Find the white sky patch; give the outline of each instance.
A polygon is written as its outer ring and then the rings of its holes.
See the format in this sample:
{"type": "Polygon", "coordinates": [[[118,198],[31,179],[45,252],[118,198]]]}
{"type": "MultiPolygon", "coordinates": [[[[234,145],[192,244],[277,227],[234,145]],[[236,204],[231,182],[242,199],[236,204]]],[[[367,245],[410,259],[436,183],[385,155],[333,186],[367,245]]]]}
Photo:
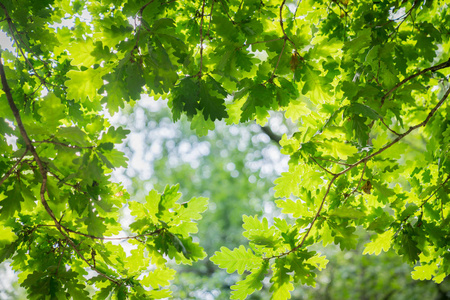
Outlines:
{"type": "Polygon", "coordinates": [[[13,41],[5,32],[1,31],[0,32],[0,48],[3,50],[7,50],[11,52],[16,56],[17,54],[16,50],[13,45],[13,41]]]}

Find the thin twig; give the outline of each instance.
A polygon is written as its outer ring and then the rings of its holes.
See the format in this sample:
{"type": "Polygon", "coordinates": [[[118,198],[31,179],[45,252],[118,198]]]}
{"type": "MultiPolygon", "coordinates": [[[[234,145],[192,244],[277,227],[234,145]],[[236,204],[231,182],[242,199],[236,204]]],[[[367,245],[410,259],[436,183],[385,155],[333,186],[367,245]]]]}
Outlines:
{"type": "Polygon", "coordinates": [[[450,67],[450,57],[446,62],[427,68],[417,72],[409,76],[398,83],[381,98],[381,106],[383,105],[385,100],[390,94],[409,81],[425,73],[430,71],[432,72],[449,67],[450,67]]]}
{"type": "Polygon", "coordinates": [[[264,260],[268,260],[274,258],[279,258],[283,256],[287,255],[293,252],[294,252],[302,247],[311,230],[319,216],[322,210],[326,199],[330,191],[332,185],[339,175],[335,175],[330,181],[328,185],[327,189],[324,195],[318,210],[317,210],[316,214],[311,222],[300,243],[296,246],[290,250],[288,251],[275,256],[264,258],[264,260]]]}
{"type": "MultiPolygon", "coordinates": [[[[440,189],[441,188],[450,180],[450,174],[445,181],[439,185],[439,186],[428,198],[423,201],[419,208],[423,208],[423,207],[440,189]]],[[[417,212],[415,211],[406,216],[401,222],[400,225],[401,225],[400,227],[395,234],[396,236],[402,229],[403,223],[404,223],[412,216],[417,212]]],[[[445,219],[443,218],[445,217],[441,216],[442,219],[445,219]]],[[[441,203],[442,205],[442,202],[441,203]]]]}
{"type": "Polygon", "coordinates": [[[268,81],[268,82],[272,82],[274,78],[276,75],[276,70],[277,70],[282,56],[285,48],[287,39],[285,38],[284,37],[284,42],[282,48],[282,49],[279,56],[275,67],[271,76],[268,81]]]}
{"type": "Polygon", "coordinates": [[[403,23],[408,17],[410,15],[411,15],[413,9],[414,9],[418,2],[419,1],[415,0],[408,12],[406,13],[402,16],[396,19],[394,19],[394,21],[399,19],[402,18],[404,19],[400,22],[400,23],[394,30],[390,35],[389,33],[388,40],[389,40],[393,34],[398,32],[398,30],[403,23]]]}
{"type": "Polygon", "coordinates": [[[2,185],[9,177],[15,169],[21,162],[22,160],[28,152],[28,149],[25,149],[25,151],[22,155],[16,162],[6,173],[1,179],[0,181],[0,185],[2,185]]]}
{"type": "Polygon", "coordinates": [[[393,130],[384,122],[383,118],[380,118],[381,123],[390,131],[395,134],[395,135],[400,136],[400,134],[393,130]]]}
{"type": "Polygon", "coordinates": [[[300,4],[301,4],[301,0],[299,0],[296,7],[294,14],[294,20],[295,20],[298,9],[300,4]]]}
{"type": "Polygon", "coordinates": [[[143,11],[144,13],[145,8],[155,1],[156,0],[152,0],[148,2],[141,7],[136,14],[139,18],[140,23],[137,27],[136,37],[136,41],[134,46],[130,53],[133,53],[135,49],[136,50],[137,50],[139,54],[139,44],[140,36],[142,25],[143,11]]]}
{"type": "Polygon", "coordinates": [[[200,55],[199,72],[195,75],[198,76],[200,78],[202,77],[203,59],[203,29],[204,15],[204,11],[206,3],[206,2],[207,1],[203,0],[202,7],[201,17],[200,28],[200,55]]]}
{"type": "Polygon", "coordinates": [[[345,197],[342,202],[344,203],[348,198],[356,192],[359,188],[364,176],[367,164],[367,160],[365,163],[364,161],[364,167],[357,185],[352,191],[352,192],[345,197]]]}
{"type": "Polygon", "coordinates": [[[348,12],[340,5],[339,1],[335,0],[332,0],[333,3],[337,4],[337,5],[340,9],[341,10],[343,11],[346,16],[348,16],[348,12]]]}
{"type": "Polygon", "coordinates": [[[341,165],[347,166],[351,166],[352,165],[347,163],[336,161],[334,161],[332,160],[319,157],[316,157],[317,159],[330,162],[341,165]]]}
{"type": "MultiPolygon", "coordinates": [[[[56,174],[48,170],[47,172],[57,179],[59,182],[60,183],[64,184],[65,185],[69,186],[79,191],[80,191],[80,187],[79,184],[70,184],[66,182],[65,183],[63,179],[62,179],[56,174]]],[[[83,193],[85,193],[84,191],[83,193]]]]}
{"type": "Polygon", "coordinates": [[[63,226],[64,229],[69,232],[79,235],[87,237],[92,239],[103,240],[124,240],[137,239],[141,237],[152,236],[159,234],[160,232],[164,230],[164,228],[160,228],[150,233],[142,234],[134,236],[116,237],[99,237],[79,232],[68,228],[63,226]]]}
{"type": "Polygon", "coordinates": [[[285,5],[286,1],[287,0],[283,0],[282,4],[281,4],[279,13],[280,21],[280,25],[283,33],[284,39],[289,41],[292,45],[296,53],[297,52],[298,52],[295,44],[288,36],[285,31],[282,14],[284,5],[285,5]]]}
{"type": "Polygon", "coordinates": [[[64,255],[64,253],[66,249],[67,243],[63,248],[61,253],[60,256],[58,263],[58,266],[57,266],[55,274],[58,274],[59,268],[61,264],[62,259],[64,255]]]}
{"type": "Polygon", "coordinates": [[[225,12],[228,17],[232,23],[233,24],[235,25],[236,23],[231,17],[228,12],[223,2],[223,0],[218,0],[220,1],[225,12]]]}
{"type": "Polygon", "coordinates": [[[426,125],[437,110],[444,102],[448,97],[450,92],[450,87],[446,92],[442,98],[436,105],[429,113],[424,121],[411,127],[405,132],[401,134],[395,139],[391,142],[387,144],[374,153],[368,156],[353,164],[346,169],[337,174],[339,175],[344,174],[346,173],[358,165],[367,161],[373,157],[381,153],[395,144],[416,129],[422,127],[426,125]]]}
{"type": "Polygon", "coordinates": [[[428,198],[423,201],[420,207],[422,207],[437,193],[450,179],[450,175],[448,175],[447,179],[439,185],[439,186],[428,198]]]}
{"type": "Polygon", "coordinates": [[[143,12],[146,8],[149,5],[155,1],[156,0],[152,0],[148,2],[141,7],[138,12],[138,14],[142,19],[143,12]]]}
{"type": "Polygon", "coordinates": [[[310,160],[311,158],[321,169],[330,174],[334,176],[336,175],[336,174],[330,171],[318,163],[314,158],[315,157],[310,156],[310,160]]]}

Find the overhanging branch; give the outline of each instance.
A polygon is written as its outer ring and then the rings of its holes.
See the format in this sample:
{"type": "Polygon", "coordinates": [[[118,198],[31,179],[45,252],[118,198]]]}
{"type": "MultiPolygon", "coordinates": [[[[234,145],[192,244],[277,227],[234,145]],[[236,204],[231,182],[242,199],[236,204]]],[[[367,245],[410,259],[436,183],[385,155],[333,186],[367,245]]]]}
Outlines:
{"type": "Polygon", "coordinates": [[[45,195],[47,191],[47,170],[39,156],[25,129],[21,119],[19,111],[13,99],[11,91],[7,81],[1,57],[2,51],[0,49],[0,73],[2,88],[5,93],[9,106],[12,111],[21,135],[26,145],[28,151],[30,151],[39,168],[39,171],[42,177],[42,182],[40,190],[40,200],[46,211],[54,222],[57,229],[74,250],[81,259],[86,262],[89,267],[103,277],[118,285],[122,284],[121,282],[101,272],[86,259],[72,240],[64,231],[60,223],[56,218],[53,212],[45,198],[45,195]]]}
{"type": "Polygon", "coordinates": [[[260,126],[261,130],[275,143],[280,146],[281,137],[273,132],[271,128],[267,126],[260,126]]]}

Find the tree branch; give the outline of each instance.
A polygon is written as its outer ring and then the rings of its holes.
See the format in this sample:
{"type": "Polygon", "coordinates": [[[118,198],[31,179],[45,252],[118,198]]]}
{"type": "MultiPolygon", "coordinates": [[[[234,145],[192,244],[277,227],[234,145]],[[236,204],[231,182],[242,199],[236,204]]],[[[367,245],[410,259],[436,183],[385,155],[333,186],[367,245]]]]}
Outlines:
{"type": "MultiPolygon", "coordinates": [[[[23,50],[15,36],[14,31],[18,31],[14,29],[14,25],[10,16],[5,6],[0,1],[0,6],[4,12],[6,16],[6,20],[8,24],[11,35],[14,41],[25,60],[26,62],[34,72],[34,73],[39,79],[42,84],[48,89],[47,85],[46,87],[46,82],[38,73],[31,62],[29,60],[25,54],[23,50]]],[[[46,66],[47,63],[41,60],[46,66]]],[[[26,45],[23,41],[21,42],[26,45]]]]}
{"type": "Polygon", "coordinates": [[[282,16],[283,8],[286,2],[286,0],[283,0],[283,1],[280,7],[279,18],[280,16],[280,24],[285,40],[288,40],[292,45],[295,50],[295,52],[298,52],[294,42],[289,38],[285,31],[284,27],[283,20],[282,16]]]}
{"type": "Polygon", "coordinates": [[[284,42],[279,56],[275,67],[271,76],[268,81],[268,82],[272,82],[274,78],[276,75],[276,71],[278,67],[282,56],[286,45],[287,38],[285,36],[284,41],[284,42]]]}
{"type": "MultiPolygon", "coordinates": [[[[340,176],[345,174],[362,163],[366,164],[368,160],[383,152],[395,144],[415,130],[426,125],[436,112],[439,108],[445,101],[448,97],[450,93],[450,87],[442,98],[431,110],[425,119],[425,120],[418,124],[409,128],[407,131],[400,135],[395,139],[381,148],[377,151],[370,155],[349,166],[344,170],[334,175],[328,185],[327,189],[315,216],[311,222],[309,226],[300,243],[289,251],[280,254],[275,256],[264,258],[266,260],[274,258],[279,258],[287,255],[294,252],[302,247],[312,228],[320,214],[323,208],[326,199],[330,191],[332,185],[336,179],[340,176]]],[[[449,176],[443,184],[450,180],[450,176],[449,176]]],[[[358,183],[358,187],[361,182],[363,174],[358,183]]]]}
{"type": "Polygon", "coordinates": [[[409,81],[429,71],[434,72],[438,70],[450,67],[450,57],[446,62],[427,68],[409,76],[398,83],[381,98],[381,106],[383,105],[385,100],[390,94],[409,81]]]}
{"type": "Polygon", "coordinates": [[[315,157],[310,156],[310,160],[311,158],[315,164],[316,163],[321,169],[330,174],[334,176],[336,176],[336,174],[330,171],[318,163],[314,158],[315,157]]]}
{"type": "Polygon", "coordinates": [[[98,270],[88,262],[80,252],[78,248],[66,233],[64,232],[62,227],[47,202],[45,198],[47,179],[47,170],[35,149],[25,129],[21,119],[19,111],[13,100],[10,88],[7,81],[1,57],[2,51],[0,49],[0,73],[2,88],[5,93],[9,106],[12,111],[21,135],[27,147],[27,150],[31,152],[38,166],[42,178],[42,182],[40,190],[40,200],[46,211],[54,222],[57,229],[71,246],[81,259],[87,263],[90,268],[102,276],[120,286],[122,283],[98,270]]]}
{"type": "Polygon", "coordinates": [[[204,13],[205,6],[206,4],[206,0],[203,0],[202,7],[201,17],[200,30],[200,57],[199,72],[195,75],[198,76],[200,78],[202,77],[203,59],[203,39],[204,41],[203,32],[204,13]]]}
{"type": "Polygon", "coordinates": [[[291,253],[296,251],[302,247],[311,230],[319,216],[322,210],[326,199],[330,191],[331,187],[334,182],[339,176],[338,174],[335,174],[329,183],[318,210],[317,210],[316,214],[310,224],[300,243],[296,246],[290,250],[288,251],[275,256],[264,258],[264,260],[267,260],[275,258],[279,258],[287,255],[291,253]]]}
{"type": "Polygon", "coordinates": [[[236,23],[231,17],[226,9],[226,8],[223,3],[223,0],[218,0],[220,1],[225,12],[228,17],[234,26],[236,23]]]}
{"type": "Polygon", "coordinates": [[[261,130],[275,143],[279,146],[280,146],[281,137],[273,132],[270,127],[266,126],[260,126],[261,130]]]}

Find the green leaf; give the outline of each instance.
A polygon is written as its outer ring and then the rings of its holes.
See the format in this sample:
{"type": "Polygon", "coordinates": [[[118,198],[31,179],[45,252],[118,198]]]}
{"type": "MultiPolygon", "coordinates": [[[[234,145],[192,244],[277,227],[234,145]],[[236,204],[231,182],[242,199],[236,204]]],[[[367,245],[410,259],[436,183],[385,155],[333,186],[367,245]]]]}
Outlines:
{"type": "Polygon", "coordinates": [[[105,224],[103,219],[97,214],[93,211],[89,209],[88,214],[84,221],[84,222],[87,226],[87,227],[88,234],[98,237],[102,237],[107,228],[105,224]]]}
{"type": "Polygon", "coordinates": [[[366,118],[358,116],[359,115],[354,115],[352,118],[352,128],[359,143],[362,147],[365,147],[369,138],[370,128],[365,124],[366,120],[366,118]]]}
{"type": "Polygon", "coordinates": [[[399,253],[404,255],[404,259],[410,263],[414,263],[419,260],[419,255],[421,251],[417,246],[417,242],[412,238],[416,235],[414,235],[412,227],[410,224],[407,224],[405,229],[402,231],[401,238],[399,242],[401,248],[399,249],[399,253]]]}
{"type": "Polygon", "coordinates": [[[159,268],[151,272],[141,280],[141,283],[145,286],[150,286],[154,289],[157,289],[161,287],[169,286],[171,280],[173,280],[175,276],[176,272],[175,270],[167,268],[159,268]]]}
{"type": "Polygon", "coordinates": [[[200,109],[198,103],[200,96],[200,89],[197,83],[194,78],[190,77],[186,77],[181,80],[179,84],[174,87],[172,94],[172,109],[173,117],[175,121],[179,119],[182,112],[186,113],[189,118],[197,114],[197,110],[200,109]]]}
{"type": "Polygon", "coordinates": [[[143,76],[141,67],[138,63],[134,63],[128,64],[125,71],[127,76],[126,78],[128,95],[129,94],[131,99],[136,100],[140,99],[140,95],[143,87],[145,83],[143,76]]]}
{"type": "Polygon", "coordinates": [[[241,122],[253,119],[257,112],[257,107],[262,107],[266,109],[270,108],[274,102],[273,89],[265,86],[262,84],[257,84],[250,89],[249,95],[247,99],[242,108],[241,122]]]}
{"type": "Polygon", "coordinates": [[[69,127],[62,127],[58,128],[58,132],[55,135],[55,137],[64,140],[68,141],[73,144],[79,146],[86,146],[90,144],[87,141],[87,137],[86,133],[82,131],[79,127],[73,126],[69,127]]]}
{"type": "Polygon", "coordinates": [[[13,242],[6,245],[2,245],[1,248],[2,248],[0,251],[0,262],[2,262],[6,260],[7,259],[11,258],[11,256],[16,252],[18,245],[20,244],[16,241],[13,242]]]}
{"type": "Polygon", "coordinates": [[[290,292],[294,290],[294,285],[293,287],[292,280],[293,280],[292,276],[288,274],[290,269],[287,269],[285,264],[287,259],[281,258],[275,261],[277,262],[272,266],[273,271],[273,275],[271,280],[272,284],[270,290],[272,293],[271,299],[276,300],[283,300],[291,298],[290,292]]]}
{"type": "Polygon", "coordinates": [[[359,115],[359,114],[365,117],[369,118],[373,120],[377,120],[381,118],[381,116],[374,110],[368,106],[358,103],[352,103],[347,109],[347,113],[351,113],[355,115],[359,115]]]}
{"type": "Polygon", "coordinates": [[[412,278],[416,280],[429,280],[434,276],[436,275],[436,270],[437,272],[438,267],[435,263],[432,263],[428,264],[424,264],[415,267],[413,272],[411,274],[412,278]]]}
{"type": "Polygon", "coordinates": [[[328,213],[331,216],[339,217],[340,218],[344,218],[359,219],[364,217],[365,215],[365,213],[359,210],[349,207],[342,206],[340,207],[335,209],[328,213]]]}
{"type": "Polygon", "coordinates": [[[65,82],[67,89],[67,98],[74,100],[78,102],[85,102],[87,97],[92,103],[97,96],[97,91],[102,87],[103,83],[102,77],[105,71],[101,69],[88,69],[84,71],[80,71],[72,70],[67,73],[67,77],[70,79],[65,82]]]}
{"type": "Polygon", "coordinates": [[[38,113],[42,116],[42,120],[47,126],[51,127],[55,127],[59,124],[59,120],[63,119],[66,116],[65,111],[65,106],[61,104],[61,100],[53,93],[49,93],[43,100],[38,111],[38,113]]]}
{"type": "Polygon", "coordinates": [[[261,289],[264,285],[262,283],[268,270],[269,266],[269,261],[265,259],[259,267],[254,269],[251,274],[247,275],[245,279],[237,282],[236,285],[231,286],[231,290],[232,290],[230,299],[238,299],[242,300],[248,298],[246,297],[250,295],[256,291],[261,289]]]}
{"type": "Polygon", "coordinates": [[[358,32],[357,36],[355,37],[351,40],[345,43],[344,46],[343,50],[347,52],[345,53],[350,57],[354,54],[356,54],[361,51],[369,47],[372,40],[371,35],[371,30],[370,28],[366,28],[359,31],[358,32]]]}
{"type": "Polygon", "coordinates": [[[335,243],[339,245],[341,250],[347,249],[348,250],[356,249],[357,241],[358,236],[353,232],[357,229],[355,227],[347,226],[349,227],[344,227],[338,226],[340,227],[336,227],[336,228],[339,233],[340,234],[335,236],[335,243]]]}
{"type": "Polygon", "coordinates": [[[14,217],[15,213],[21,210],[21,202],[24,202],[24,199],[21,193],[20,185],[17,183],[15,183],[12,189],[8,191],[4,192],[6,197],[1,201],[0,202],[1,209],[0,210],[0,219],[4,219],[3,220],[14,217]]]}
{"type": "Polygon", "coordinates": [[[191,130],[195,130],[197,135],[200,136],[206,136],[210,130],[214,130],[215,126],[214,122],[213,121],[209,119],[205,119],[205,118],[202,113],[198,113],[192,118],[191,123],[191,127],[190,125],[191,130]]]}
{"type": "Polygon", "coordinates": [[[330,152],[331,155],[338,158],[343,160],[347,160],[349,158],[348,157],[352,156],[358,152],[358,149],[354,146],[350,144],[344,143],[337,141],[332,141],[330,142],[325,142],[324,145],[330,152]]]}
{"type": "Polygon", "coordinates": [[[218,251],[209,259],[214,263],[223,269],[226,269],[228,273],[238,272],[238,274],[242,274],[246,270],[251,270],[255,269],[262,263],[262,259],[254,255],[250,249],[245,249],[245,247],[241,245],[240,247],[232,250],[222,246],[219,253],[218,251]]]}
{"type": "Polygon", "coordinates": [[[392,240],[394,233],[392,229],[381,234],[375,235],[371,237],[371,242],[367,243],[363,252],[363,254],[372,254],[379,255],[383,249],[385,253],[386,252],[390,249],[392,242],[392,240]]]}
{"type": "Polygon", "coordinates": [[[210,76],[208,76],[206,82],[202,81],[200,83],[200,99],[199,103],[202,108],[203,106],[203,114],[206,120],[210,119],[211,121],[220,120],[228,116],[225,110],[224,99],[227,95],[226,91],[221,87],[221,85],[210,76]],[[218,97],[214,95],[220,96],[218,97]]]}

